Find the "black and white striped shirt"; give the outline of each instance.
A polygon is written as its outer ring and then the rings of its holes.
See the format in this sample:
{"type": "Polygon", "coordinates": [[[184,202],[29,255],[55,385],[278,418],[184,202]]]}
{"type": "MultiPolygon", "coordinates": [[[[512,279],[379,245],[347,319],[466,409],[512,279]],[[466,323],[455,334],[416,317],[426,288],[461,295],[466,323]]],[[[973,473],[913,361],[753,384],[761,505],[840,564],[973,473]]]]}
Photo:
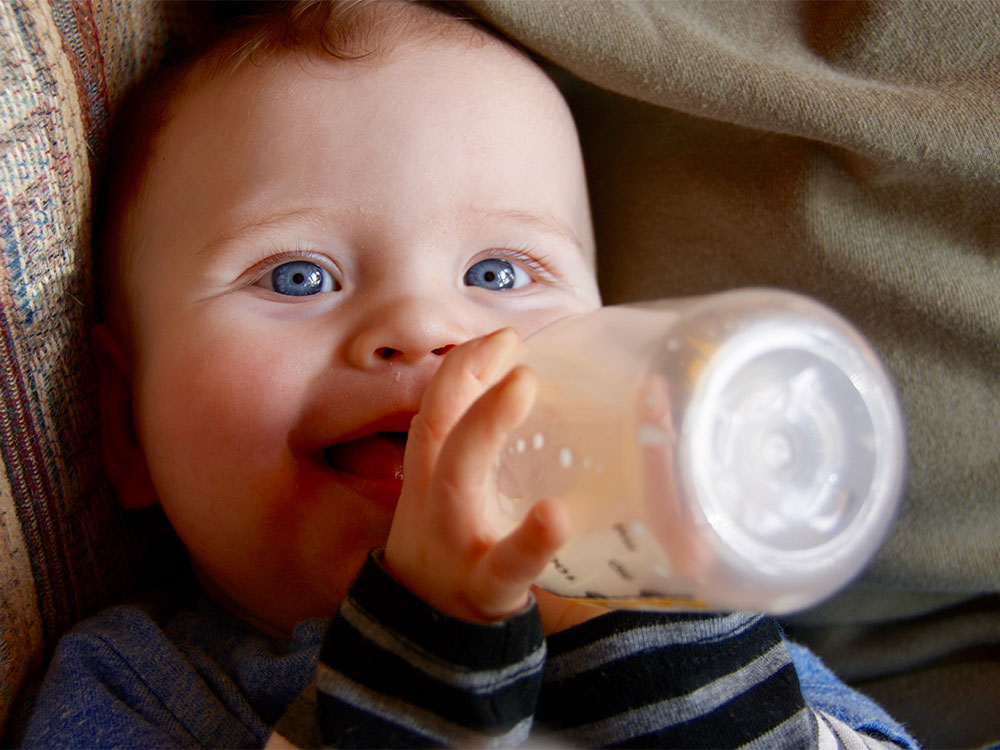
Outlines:
{"type": "Polygon", "coordinates": [[[534,606],[496,625],[471,624],[442,615],[403,588],[370,557],[329,631],[321,651],[315,687],[296,702],[279,724],[268,746],[397,747],[599,747],[910,747],[911,741],[875,706],[834,679],[819,694],[850,694],[855,707],[869,705],[873,716],[859,722],[860,730],[805,700],[799,678],[778,625],[768,617],[746,613],[716,614],[614,612],[545,638],[534,606]]]}

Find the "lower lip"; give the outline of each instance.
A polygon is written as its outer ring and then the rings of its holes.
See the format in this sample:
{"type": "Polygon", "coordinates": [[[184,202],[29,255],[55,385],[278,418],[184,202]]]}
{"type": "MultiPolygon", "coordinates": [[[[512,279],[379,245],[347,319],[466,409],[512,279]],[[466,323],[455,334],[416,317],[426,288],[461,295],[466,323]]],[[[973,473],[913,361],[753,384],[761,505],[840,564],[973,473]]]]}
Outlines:
{"type": "Polygon", "coordinates": [[[336,481],[373,502],[378,506],[390,512],[394,512],[402,489],[402,480],[392,478],[370,477],[340,471],[327,468],[336,481]]]}

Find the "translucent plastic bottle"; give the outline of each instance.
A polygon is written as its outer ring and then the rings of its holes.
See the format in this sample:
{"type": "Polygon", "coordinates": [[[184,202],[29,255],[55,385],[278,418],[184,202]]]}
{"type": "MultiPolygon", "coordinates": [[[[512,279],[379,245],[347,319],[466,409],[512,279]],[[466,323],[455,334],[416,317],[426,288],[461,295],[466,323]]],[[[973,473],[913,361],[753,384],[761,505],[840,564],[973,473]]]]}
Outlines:
{"type": "Polygon", "coordinates": [[[507,441],[497,467],[497,499],[487,512],[498,531],[507,532],[544,496],[559,499],[569,511],[575,533],[537,582],[557,594],[614,607],[735,610],[742,609],[784,613],[810,606],[841,588],[861,571],[885,538],[902,492],[905,458],[903,423],[892,383],[871,347],[856,330],[827,308],[802,296],[768,289],[749,289],[695,298],[610,307],[554,323],[526,340],[517,356],[540,376],[540,394],[528,419],[507,441]]]}

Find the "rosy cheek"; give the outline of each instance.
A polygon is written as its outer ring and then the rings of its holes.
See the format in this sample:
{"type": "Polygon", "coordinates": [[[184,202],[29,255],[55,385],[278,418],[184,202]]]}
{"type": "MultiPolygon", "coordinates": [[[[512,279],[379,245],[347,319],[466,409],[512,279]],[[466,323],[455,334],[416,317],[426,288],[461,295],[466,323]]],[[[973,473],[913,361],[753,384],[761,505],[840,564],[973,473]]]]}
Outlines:
{"type": "Polygon", "coordinates": [[[282,383],[267,363],[225,356],[226,352],[218,350],[199,356],[197,352],[181,353],[152,363],[142,387],[139,408],[141,437],[158,487],[164,489],[183,483],[176,491],[213,491],[221,481],[235,481],[274,472],[286,451],[286,437],[294,412],[295,386],[291,383],[282,383]]]}

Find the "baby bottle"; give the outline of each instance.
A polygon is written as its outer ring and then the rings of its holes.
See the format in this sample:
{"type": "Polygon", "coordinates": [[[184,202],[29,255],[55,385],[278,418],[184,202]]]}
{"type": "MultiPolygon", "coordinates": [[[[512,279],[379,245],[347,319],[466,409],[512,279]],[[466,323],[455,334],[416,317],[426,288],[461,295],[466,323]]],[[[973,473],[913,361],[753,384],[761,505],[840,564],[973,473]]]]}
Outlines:
{"type": "Polygon", "coordinates": [[[799,295],[775,290],[748,289],[694,298],[609,307],[558,321],[525,340],[516,356],[539,375],[538,398],[525,422],[508,438],[496,466],[497,491],[487,516],[501,534],[513,529],[540,498],[556,498],[568,509],[574,533],[536,583],[553,593],[611,607],[764,611],[779,614],[805,608],[834,593],[860,572],[883,541],[900,498],[905,464],[904,430],[893,386],[872,348],[856,330],[824,306],[799,295]]]}

